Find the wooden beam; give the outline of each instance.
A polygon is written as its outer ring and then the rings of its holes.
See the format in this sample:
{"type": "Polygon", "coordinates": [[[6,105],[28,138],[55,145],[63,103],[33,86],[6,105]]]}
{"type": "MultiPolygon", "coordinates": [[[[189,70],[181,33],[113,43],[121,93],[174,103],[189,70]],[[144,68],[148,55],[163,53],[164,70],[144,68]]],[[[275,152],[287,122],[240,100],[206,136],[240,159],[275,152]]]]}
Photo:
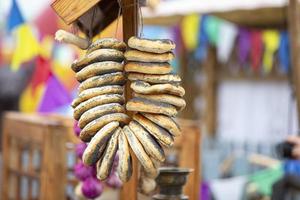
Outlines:
{"type": "Polygon", "coordinates": [[[293,84],[297,102],[298,123],[300,126],[300,55],[300,5],[300,1],[298,0],[289,0],[288,11],[287,13],[288,17],[290,40],[290,46],[292,69],[293,84]]]}
{"type": "MultiPolygon", "coordinates": [[[[128,39],[133,36],[136,36],[138,33],[138,0],[122,0],[123,26],[123,40],[127,43],[128,39]]],[[[131,150],[131,155],[133,159],[133,173],[131,178],[128,182],[124,184],[121,190],[120,200],[137,200],[138,175],[138,163],[137,159],[132,151],[131,150]]],[[[125,95],[126,101],[132,97],[131,95],[132,93],[131,91],[129,82],[127,82],[126,86],[125,95]]],[[[129,113],[127,113],[131,116],[133,114],[129,113]]]]}
{"type": "Polygon", "coordinates": [[[217,118],[217,72],[216,67],[217,63],[216,52],[215,48],[210,47],[208,50],[207,54],[207,58],[204,64],[203,63],[204,68],[204,72],[206,77],[206,84],[204,92],[205,105],[205,115],[204,113],[205,128],[208,135],[213,136],[215,136],[217,123],[216,124],[217,118]]]}

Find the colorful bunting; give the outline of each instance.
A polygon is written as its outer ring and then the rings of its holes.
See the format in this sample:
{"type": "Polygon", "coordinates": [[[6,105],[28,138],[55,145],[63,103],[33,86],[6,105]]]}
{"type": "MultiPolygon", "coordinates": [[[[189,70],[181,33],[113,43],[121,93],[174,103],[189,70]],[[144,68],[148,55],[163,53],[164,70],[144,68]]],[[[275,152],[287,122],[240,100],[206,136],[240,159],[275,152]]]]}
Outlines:
{"type": "Polygon", "coordinates": [[[11,66],[13,70],[18,70],[19,66],[24,62],[31,60],[33,58],[38,55],[39,51],[39,46],[38,42],[32,32],[31,27],[27,24],[21,24],[16,30],[16,48],[13,55],[12,59],[12,63],[11,66]]]}
{"type": "Polygon", "coordinates": [[[286,31],[282,31],[280,34],[280,42],[278,52],[279,63],[282,71],[285,73],[288,73],[290,66],[290,50],[289,39],[288,32],[286,31]]]}
{"type": "Polygon", "coordinates": [[[48,79],[45,91],[45,94],[44,94],[38,109],[39,112],[52,112],[56,110],[58,108],[70,103],[71,102],[71,98],[68,92],[64,87],[54,75],[53,75],[48,79]]]}
{"type": "Polygon", "coordinates": [[[31,86],[29,85],[23,92],[21,95],[20,99],[19,106],[21,112],[36,112],[41,99],[44,93],[45,87],[44,85],[39,85],[36,89],[35,93],[33,94],[31,86]]]}
{"type": "Polygon", "coordinates": [[[238,41],[238,57],[240,62],[242,66],[246,64],[249,57],[250,50],[251,46],[250,39],[250,31],[246,29],[242,28],[239,30],[238,41]]]}
{"type": "Polygon", "coordinates": [[[226,63],[228,60],[232,51],[238,31],[236,26],[234,24],[227,22],[224,21],[224,22],[220,24],[219,31],[219,38],[221,38],[217,44],[217,56],[218,60],[222,63],[226,63]]]}
{"type": "Polygon", "coordinates": [[[207,15],[203,15],[201,18],[201,20],[199,22],[199,31],[198,38],[199,36],[198,42],[198,46],[195,52],[195,58],[200,61],[201,61],[206,58],[208,45],[209,41],[208,40],[208,36],[206,30],[205,32],[205,27],[206,21],[208,17],[207,15]]]}
{"type": "Polygon", "coordinates": [[[277,49],[278,49],[279,45],[279,32],[274,30],[268,30],[263,32],[263,40],[265,48],[263,59],[263,64],[264,72],[268,73],[271,72],[273,64],[274,54],[277,49]]]}
{"type": "Polygon", "coordinates": [[[258,71],[261,65],[261,61],[263,52],[263,47],[262,36],[261,31],[258,31],[254,30],[256,31],[251,31],[250,36],[251,47],[250,54],[251,65],[253,69],[253,71],[258,71]]]}
{"type": "Polygon", "coordinates": [[[17,0],[13,0],[12,3],[12,5],[9,13],[7,25],[7,29],[9,32],[13,30],[16,27],[24,23],[24,19],[22,15],[18,5],[16,1],[17,0]]]}
{"type": "Polygon", "coordinates": [[[40,56],[38,56],[36,60],[36,63],[35,70],[32,76],[31,85],[33,94],[34,96],[37,87],[42,84],[45,84],[49,77],[50,77],[51,73],[51,67],[50,60],[44,58],[40,56]]]}
{"type": "Polygon", "coordinates": [[[198,29],[200,16],[196,14],[190,14],[192,15],[185,16],[182,21],[181,26],[182,36],[184,44],[187,50],[192,51],[197,47],[198,41],[198,29]]]}
{"type": "Polygon", "coordinates": [[[219,18],[212,16],[207,16],[207,19],[205,20],[203,25],[209,40],[211,44],[216,45],[219,41],[219,32],[220,24],[221,22],[219,18]]]}

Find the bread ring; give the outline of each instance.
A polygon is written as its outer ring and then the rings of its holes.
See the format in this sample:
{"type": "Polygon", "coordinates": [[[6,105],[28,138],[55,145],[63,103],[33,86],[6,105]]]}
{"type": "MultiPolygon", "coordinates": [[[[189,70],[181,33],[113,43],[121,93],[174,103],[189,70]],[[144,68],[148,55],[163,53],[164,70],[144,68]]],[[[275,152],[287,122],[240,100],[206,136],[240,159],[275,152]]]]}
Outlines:
{"type": "Polygon", "coordinates": [[[123,70],[123,64],[121,63],[116,62],[112,61],[105,61],[101,62],[98,62],[88,65],[78,72],[76,74],[76,79],[80,82],[81,82],[91,77],[99,75],[107,74],[115,72],[122,72],[123,70]]]}
{"type": "Polygon", "coordinates": [[[99,87],[86,89],[79,93],[78,97],[72,101],[71,106],[74,108],[80,104],[81,103],[96,96],[102,95],[105,94],[116,94],[123,95],[124,91],[124,87],[123,86],[115,85],[106,85],[108,86],[103,86],[99,87]]]}
{"type": "Polygon", "coordinates": [[[112,135],[105,149],[105,151],[101,160],[101,161],[98,162],[97,169],[97,178],[100,180],[104,180],[108,177],[111,172],[113,163],[118,147],[118,137],[121,131],[121,130],[120,126],[112,135]]]}
{"type": "Polygon", "coordinates": [[[134,72],[148,74],[167,74],[171,72],[172,70],[172,68],[170,64],[168,63],[152,63],[138,62],[134,62],[132,61],[125,64],[125,71],[128,72],[134,72]]]}
{"type": "Polygon", "coordinates": [[[126,104],[126,109],[130,111],[142,112],[158,114],[165,114],[163,115],[173,116],[177,115],[177,111],[175,107],[169,104],[164,103],[146,99],[137,97],[134,98],[129,100],[126,104]]]}
{"type": "Polygon", "coordinates": [[[78,124],[81,129],[85,127],[88,123],[104,115],[114,113],[125,113],[125,107],[118,103],[110,103],[108,104],[100,105],[88,110],[82,114],[78,122],[78,124]]]}
{"type": "Polygon", "coordinates": [[[143,116],[139,114],[135,114],[133,117],[133,119],[143,127],[162,144],[165,146],[169,147],[173,145],[174,141],[173,137],[164,129],[160,127],[154,123],[143,116]]]}
{"type": "Polygon", "coordinates": [[[169,83],[179,83],[181,82],[181,78],[177,75],[173,74],[167,74],[161,75],[151,74],[133,73],[129,73],[128,75],[128,79],[131,81],[143,81],[154,84],[169,83]]]}
{"type": "Polygon", "coordinates": [[[179,125],[170,117],[163,115],[154,114],[146,113],[142,113],[142,115],[154,123],[163,128],[169,132],[174,136],[179,136],[181,135],[181,131],[179,125]]]}
{"type": "Polygon", "coordinates": [[[92,52],[77,60],[75,60],[71,66],[71,68],[74,72],[78,72],[79,71],[87,65],[91,64],[92,63],[106,61],[110,61],[121,62],[125,59],[124,58],[123,52],[113,49],[99,49],[92,52]]]}
{"type": "Polygon", "coordinates": [[[75,119],[78,120],[79,120],[81,115],[88,110],[93,108],[93,107],[105,104],[112,103],[116,103],[123,104],[124,102],[124,98],[122,95],[114,94],[106,94],[98,96],[97,96],[90,99],[81,103],[74,109],[74,113],[73,114],[75,119]]]}
{"type": "Polygon", "coordinates": [[[162,84],[158,84],[152,85],[146,82],[142,81],[134,81],[136,82],[132,82],[130,86],[134,92],[142,94],[169,94],[179,96],[181,97],[184,96],[185,92],[184,88],[178,85],[169,84],[169,83],[162,84]]]}
{"type": "Polygon", "coordinates": [[[130,119],[126,114],[122,113],[111,113],[113,114],[108,114],[94,120],[89,123],[81,130],[80,135],[81,140],[88,142],[96,133],[99,130],[104,126],[109,123],[113,121],[117,121],[121,124],[120,125],[128,124],[130,120],[130,119]]]}
{"type": "Polygon", "coordinates": [[[126,49],[126,44],[124,42],[114,38],[102,38],[97,40],[90,45],[87,50],[87,53],[90,53],[98,49],[115,49],[124,52],[126,49]]]}
{"type": "Polygon", "coordinates": [[[128,46],[131,48],[136,49],[142,51],[156,53],[163,53],[168,52],[174,50],[176,46],[174,42],[168,39],[148,39],[135,37],[131,37],[128,41],[128,46]]]}
{"type": "Polygon", "coordinates": [[[131,61],[148,62],[163,63],[172,61],[174,58],[174,54],[170,52],[165,53],[161,54],[157,54],[153,53],[144,52],[136,50],[127,50],[124,55],[127,61],[131,61]]]}
{"type": "Polygon", "coordinates": [[[146,95],[133,92],[133,97],[138,97],[142,98],[156,101],[169,104],[175,106],[178,110],[182,110],[186,105],[186,103],[184,99],[180,97],[172,95],[166,94],[156,94],[146,95]]]}
{"type": "Polygon", "coordinates": [[[115,121],[114,121],[107,124],[97,132],[93,138],[91,140],[84,152],[82,158],[84,164],[88,165],[92,165],[96,163],[100,158],[105,148],[107,140],[109,139],[114,132],[119,126],[119,123],[115,121]]]}
{"type": "Polygon", "coordinates": [[[98,87],[106,85],[122,85],[124,84],[126,80],[125,77],[122,72],[116,72],[114,73],[106,74],[89,78],[82,82],[79,87],[79,91],[81,92],[86,89],[98,87]]]}
{"type": "Polygon", "coordinates": [[[131,121],[128,126],[130,126],[129,127],[135,135],[138,140],[140,141],[148,155],[157,160],[161,162],[162,162],[165,160],[165,156],[164,152],[162,148],[151,135],[150,133],[143,128],[140,124],[135,121],[131,121]]]}

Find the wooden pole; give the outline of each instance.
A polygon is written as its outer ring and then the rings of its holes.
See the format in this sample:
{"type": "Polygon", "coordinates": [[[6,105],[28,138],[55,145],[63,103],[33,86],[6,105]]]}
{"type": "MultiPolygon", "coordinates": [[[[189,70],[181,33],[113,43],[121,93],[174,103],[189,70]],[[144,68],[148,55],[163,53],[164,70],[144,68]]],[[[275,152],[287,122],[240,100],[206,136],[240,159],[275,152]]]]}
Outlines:
{"type": "Polygon", "coordinates": [[[289,0],[288,10],[287,11],[288,19],[288,23],[290,38],[290,48],[291,56],[292,72],[293,84],[296,97],[297,104],[298,124],[299,127],[300,123],[300,55],[300,5],[300,1],[298,0],[289,0]]]}
{"type": "MultiPolygon", "coordinates": [[[[136,36],[138,32],[138,0],[122,0],[122,4],[123,8],[122,7],[123,19],[123,40],[127,43],[128,39],[132,36],[136,36]]],[[[124,184],[121,190],[120,200],[137,200],[138,175],[138,164],[137,159],[132,151],[131,150],[131,155],[133,159],[133,173],[131,178],[128,182],[124,184]]],[[[126,85],[125,93],[126,101],[132,97],[131,95],[132,93],[128,82],[126,85]]],[[[127,113],[131,116],[132,116],[131,113],[127,113]]]]}
{"type": "Polygon", "coordinates": [[[216,125],[217,117],[217,75],[216,64],[217,66],[216,52],[214,48],[210,47],[209,48],[207,54],[207,58],[205,63],[204,64],[204,72],[206,75],[206,83],[204,92],[205,104],[206,102],[205,111],[205,116],[204,116],[206,132],[211,136],[215,136],[217,123],[216,125]]]}

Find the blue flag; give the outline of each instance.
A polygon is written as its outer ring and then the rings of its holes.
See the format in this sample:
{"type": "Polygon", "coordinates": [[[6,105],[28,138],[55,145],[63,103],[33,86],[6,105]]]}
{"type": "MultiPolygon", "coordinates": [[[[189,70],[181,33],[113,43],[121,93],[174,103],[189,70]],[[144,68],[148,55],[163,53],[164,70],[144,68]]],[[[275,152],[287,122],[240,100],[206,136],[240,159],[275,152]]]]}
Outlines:
{"type": "Polygon", "coordinates": [[[280,42],[278,52],[278,56],[281,69],[284,73],[288,73],[290,66],[290,51],[289,40],[289,36],[287,31],[282,31],[280,35],[280,42]]]}
{"type": "Polygon", "coordinates": [[[13,0],[12,3],[12,5],[9,13],[7,25],[7,29],[9,32],[17,26],[18,26],[24,23],[24,19],[18,6],[16,0],[13,0]]]}

